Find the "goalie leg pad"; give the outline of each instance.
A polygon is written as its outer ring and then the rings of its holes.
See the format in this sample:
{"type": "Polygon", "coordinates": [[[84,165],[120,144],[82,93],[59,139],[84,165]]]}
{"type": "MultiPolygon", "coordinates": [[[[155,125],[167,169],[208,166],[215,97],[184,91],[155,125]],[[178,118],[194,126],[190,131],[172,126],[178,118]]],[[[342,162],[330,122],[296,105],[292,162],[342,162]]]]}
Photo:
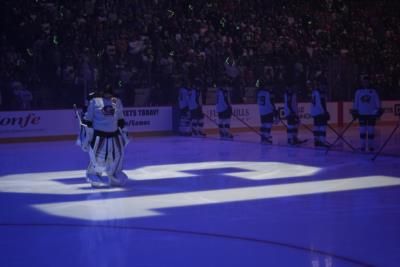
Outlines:
{"type": "Polygon", "coordinates": [[[116,172],[114,175],[110,175],[109,177],[111,186],[124,186],[127,182],[128,178],[126,174],[122,171],[118,171],[120,172],[116,172]]]}
{"type": "Polygon", "coordinates": [[[93,128],[90,128],[86,126],[81,126],[81,128],[79,136],[77,142],[78,145],[80,145],[81,149],[86,152],[89,151],[89,147],[93,141],[94,132],[93,128]]]}
{"type": "Polygon", "coordinates": [[[107,138],[106,142],[105,150],[99,156],[103,156],[104,160],[105,172],[109,180],[110,185],[116,185],[120,186],[125,183],[124,179],[126,179],[126,174],[125,177],[122,173],[123,160],[124,156],[124,152],[123,141],[122,143],[120,137],[115,137],[107,138]]]}

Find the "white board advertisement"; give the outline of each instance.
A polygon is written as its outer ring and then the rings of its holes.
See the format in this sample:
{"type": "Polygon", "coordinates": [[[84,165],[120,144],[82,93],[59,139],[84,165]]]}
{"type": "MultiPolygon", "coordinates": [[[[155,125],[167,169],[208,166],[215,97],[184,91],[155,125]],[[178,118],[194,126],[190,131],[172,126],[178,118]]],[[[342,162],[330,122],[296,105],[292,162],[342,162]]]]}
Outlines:
{"type": "MultiPolygon", "coordinates": [[[[256,105],[232,105],[233,113],[231,120],[231,128],[242,128],[246,127],[244,123],[254,127],[259,125],[258,106],[256,105]]],[[[217,128],[218,120],[218,115],[215,106],[211,106],[207,105],[208,106],[203,106],[203,113],[205,114],[204,123],[204,128],[207,129],[213,128],[217,128]]]]}
{"type": "Polygon", "coordinates": [[[0,112],[0,138],[28,137],[43,136],[54,136],[67,135],[77,133],[79,127],[78,122],[73,111],[71,110],[49,110],[47,111],[24,111],[0,112]]]}
{"type": "MultiPolygon", "coordinates": [[[[0,139],[4,138],[38,137],[76,135],[79,129],[78,122],[72,110],[58,110],[36,111],[25,111],[0,112],[0,139]]],[[[129,132],[161,132],[172,131],[173,127],[173,120],[172,107],[143,107],[139,108],[125,108],[124,111],[125,118],[129,132]]],[[[256,104],[248,104],[244,105],[233,105],[233,114],[231,122],[231,128],[260,127],[260,121],[258,107],[256,104]]],[[[399,120],[400,110],[400,101],[382,101],[382,106],[385,112],[380,120],[384,122],[394,122],[399,120]]],[[[206,129],[217,128],[218,121],[216,109],[214,105],[203,106],[203,111],[206,115],[204,121],[206,129]]],[[[299,103],[298,106],[300,119],[303,124],[312,125],[313,121],[310,112],[310,103],[299,103]]],[[[338,122],[338,103],[331,102],[326,104],[331,116],[329,123],[334,124],[338,122]]],[[[343,123],[349,122],[352,118],[349,111],[352,107],[352,102],[343,102],[343,123]]],[[[276,106],[279,111],[280,117],[284,118],[283,103],[277,103],[276,106]]]]}
{"type": "Polygon", "coordinates": [[[125,108],[124,113],[126,124],[129,132],[141,132],[164,131],[172,131],[172,107],[143,107],[141,108],[125,108]]]}
{"type": "MultiPolygon", "coordinates": [[[[79,129],[79,125],[74,112],[71,110],[49,110],[45,111],[24,111],[0,112],[0,138],[36,137],[57,136],[73,135],[78,133],[79,129]]],[[[172,107],[146,107],[144,108],[125,108],[124,112],[129,132],[172,131],[172,107]]]]}
{"type": "MultiPolygon", "coordinates": [[[[382,101],[381,103],[383,110],[384,108],[384,113],[380,119],[379,120],[379,121],[384,122],[394,122],[398,120],[399,120],[400,114],[400,101],[382,101]]],[[[352,109],[354,103],[350,102],[344,102],[343,105],[343,120],[346,124],[346,122],[350,122],[352,119],[352,117],[350,113],[350,109],[352,109]]]]}
{"type": "MultiPolygon", "coordinates": [[[[254,127],[260,127],[260,118],[259,114],[258,105],[254,104],[248,104],[246,105],[233,105],[233,114],[231,120],[231,128],[244,128],[249,126],[254,127]]],[[[217,128],[218,119],[216,110],[214,106],[203,106],[203,112],[205,113],[204,124],[206,129],[217,128]]],[[[310,114],[310,103],[299,103],[298,106],[299,116],[303,124],[312,125],[313,121],[312,117],[310,114]]],[[[330,110],[330,117],[331,115],[330,123],[337,123],[338,118],[337,115],[337,103],[328,103],[327,106],[328,110],[330,110]]],[[[283,103],[276,103],[276,108],[278,109],[279,113],[281,119],[284,119],[283,103]]]]}

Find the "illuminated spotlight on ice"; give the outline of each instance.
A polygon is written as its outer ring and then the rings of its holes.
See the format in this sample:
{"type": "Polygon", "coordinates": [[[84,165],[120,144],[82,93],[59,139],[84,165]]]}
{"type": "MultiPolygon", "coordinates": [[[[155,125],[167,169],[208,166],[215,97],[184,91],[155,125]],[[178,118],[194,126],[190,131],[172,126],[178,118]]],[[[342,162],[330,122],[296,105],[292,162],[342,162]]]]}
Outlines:
{"type": "MultiPolygon", "coordinates": [[[[76,170],[74,171],[61,171],[53,172],[31,173],[16,174],[0,176],[0,192],[15,193],[38,194],[70,195],[81,194],[88,194],[87,190],[82,190],[91,186],[85,181],[85,170],[76,170]],[[59,182],[63,180],[77,180],[79,182],[66,184],[59,182]]],[[[123,190],[120,188],[113,188],[109,189],[102,189],[108,192],[119,191],[123,190]]],[[[101,188],[97,191],[101,192],[101,188]]]]}
{"type": "Polygon", "coordinates": [[[193,163],[175,164],[148,166],[132,170],[127,170],[126,173],[131,179],[138,180],[146,180],[165,179],[187,177],[194,177],[199,175],[191,173],[191,171],[212,170],[232,168],[243,169],[243,171],[224,173],[223,175],[236,177],[253,180],[279,179],[280,178],[310,176],[321,170],[321,168],[295,164],[276,162],[261,162],[219,161],[214,162],[207,162],[193,163]]]}
{"type": "Polygon", "coordinates": [[[400,179],[386,176],[371,176],[367,177],[362,177],[321,181],[313,181],[276,185],[248,187],[233,189],[213,190],[197,192],[192,192],[147,196],[131,197],[111,199],[102,199],[73,202],[43,204],[33,205],[33,207],[51,215],[88,220],[109,220],[144,217],[164,214],[163,209],[217,204],[242,201],[248,201],[284,197],[288,197],[324,193],[329,193],[353,190],[366,189],[400,185],[400,179]]]}
{"type": "MultiPolygon", "coordinates": [[[[219,162],[208,162],[176,164],[147,166],[132,170],[125,171],[129,178],[133,180],[151,180],[192,177],[199,176],[189,171],[214,170],[231,168],[243,170],[237,172],[221,173],[221,175],[237,177],[245,179],[256,180],[277,179],[282,178],[306,176],[311,176],[320,170],[320,168],[294,164],[275,162],[250,162],[223,161],[219,162]]],[[[0,192],[17,193],[44,194],[56,194],[63,195],[84,194],[88,193],[86,189],[91,186],[85,180],[85,171],[80,170],[74,171],[64,171],[35,173],[13,174],[0,177],[0,192]],[[78,181],[75,183],[69,183],[65,184],[60,181],[74,180],[78,181]]],[[[112,192],[126,190],[119,188],[108,188],[106,189],[96,189],[98,192],[103,191],[112,192]]]]}

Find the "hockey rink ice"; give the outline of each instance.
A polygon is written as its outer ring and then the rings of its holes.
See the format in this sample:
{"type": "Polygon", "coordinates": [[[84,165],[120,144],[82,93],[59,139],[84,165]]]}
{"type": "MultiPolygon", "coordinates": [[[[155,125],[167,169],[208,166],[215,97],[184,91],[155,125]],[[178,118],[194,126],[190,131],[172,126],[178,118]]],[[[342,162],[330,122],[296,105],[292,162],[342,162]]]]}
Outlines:
{"type": "MultiPolygon", "coordinates": [[[[125,188],[92,189],[85,179],[85,170],[89,157],[72,141],[0,144],[0,267],[26,266],[167,267],[304,267],[400,266],[400,132],[398,130],[382,156],[371,162],[372,154],[351,153],[343,142],[327,154],[308,145],[301,147],[289,147],[285,145],[285,133],[273,137],[276,145],[260,145],[254,132],[236,133],[235,141],[220,140],[216,137],[202,138],[166,136],[160,137],[134,138],[126,148],[125,171],[130,178],[125,188]]],[[[357,147],[357,133],[355,128],[350,142],[357,147]]],[[[384,133],[380,131],[380,145],[392,127],[384,133]]],[[[336,137],[329,131],[328,141],[336,137]]]]}

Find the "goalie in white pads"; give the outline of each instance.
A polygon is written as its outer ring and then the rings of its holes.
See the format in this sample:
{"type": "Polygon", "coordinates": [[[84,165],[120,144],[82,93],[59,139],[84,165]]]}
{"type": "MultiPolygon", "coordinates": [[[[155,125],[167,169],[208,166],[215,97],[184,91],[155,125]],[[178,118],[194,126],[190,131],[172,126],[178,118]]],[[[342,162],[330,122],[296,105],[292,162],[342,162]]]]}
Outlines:
{"type": "Polygon", "coordinates": [[[125,124],[123,113],[123,106],[119,98],[115,97],[110,86],[107,86],[104,92],[90,100],[84,119],[82,123],[86,125],[86,137],[82,144],[82,149],[89,151],[90,163],[86,172],[87,178],[94,187],[121,186],[125,184],[127,177],[122,171],[123,160],[124,156],[124,149],[128,141],[127,132],[124,128],[125,124]]]}
{"type": "Polygon", "coordinates": [[[353,105],[353,109],[351,111],[353,118],[359,120],[360,130],[361,151],[374,151],[374,139],[375,135],[374,130],[377,119],[382,116],[383,110],[381,107],[380,99],[375,89],[372,88],[369,83],[369,78],[366,74],[364,77],[363,75],[361,82],[363,86],[356,91],[353,105]]]}

